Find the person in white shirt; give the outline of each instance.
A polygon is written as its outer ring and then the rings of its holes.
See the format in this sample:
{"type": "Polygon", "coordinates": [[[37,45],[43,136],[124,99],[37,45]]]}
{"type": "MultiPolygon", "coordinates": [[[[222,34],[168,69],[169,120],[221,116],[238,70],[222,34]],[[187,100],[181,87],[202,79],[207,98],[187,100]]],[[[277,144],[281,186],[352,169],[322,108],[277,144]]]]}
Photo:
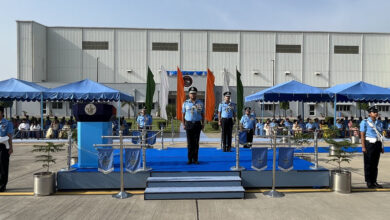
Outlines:
{"type": "Polygon", "coordinates": [[[22,140],[23,138],[27,138],[28,137],[28,133],[30,128],[29,124],[26,121],[26,119],[23,119],[18,128],[19,131],[21,135],[22,140]]]}

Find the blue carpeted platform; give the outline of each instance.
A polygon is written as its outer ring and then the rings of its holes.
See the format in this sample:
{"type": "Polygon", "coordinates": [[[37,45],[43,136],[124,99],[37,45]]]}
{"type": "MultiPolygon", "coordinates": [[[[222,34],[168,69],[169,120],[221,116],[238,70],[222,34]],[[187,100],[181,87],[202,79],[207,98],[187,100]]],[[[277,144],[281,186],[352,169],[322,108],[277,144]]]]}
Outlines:
{"type": "MultiPolygon", "coordinates": [[[[152,168],[153,172],[174,172],[211,171],[230,171],[230,168],[235,165],[236,152],[224,152],[215,148],[200,148],[199,153],[199,165],[192,164],[188,166],[187,161],[187,148],[169,148],[165,150],[147,149],[147,155],[146,153],[147,166],[152,168]]],[[[241,148],[240,151],[240,165],[244,167],[247,170],[253,170],[251,167],[252,154],[251,149],[241,148]]],[[[294,161],[294,170],[310,170],[310,166],[314,164],[295,156],[294,161]]],[[[115,172],[119,172],[119,150],[115,150],[114,164],[115,168],[115,172]]],[[[272,170],[272,162],[273,150],[268,150],[268,165],[267,170],[272,170]]],[[[76,165],[73,167],[78,169],[72,172],[96,172],[97,168],[80,169],[76,165]]]]}

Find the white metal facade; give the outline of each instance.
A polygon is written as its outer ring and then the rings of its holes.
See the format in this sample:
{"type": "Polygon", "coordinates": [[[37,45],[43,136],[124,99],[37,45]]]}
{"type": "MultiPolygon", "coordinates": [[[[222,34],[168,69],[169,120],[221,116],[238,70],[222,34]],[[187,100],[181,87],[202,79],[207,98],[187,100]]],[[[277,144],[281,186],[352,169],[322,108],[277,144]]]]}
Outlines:
{"type": "MultiPolygon", "coordinates": [[[[147,66],[149,66],[154,74],[156,83],[159,83],[158,71],[162,66],[168,70],[176,70],[177,66],[184,70],[204,71],[208,68],[214,72],[216,86],[222,86],[222,73],[225,69],[230,76],[230,86],[236,86],[235,73],[236,67],[241,73],[246,95],[273,85],[294,79],[310,85],[325,88],[342,83],[358,81],[362,81],[385,87],[390,87],[390,33],[357,33],[311,32],[257,31],[149,29],[115,28],[63,27],[47,27],[32,21],[17,21],[18,36],[18,78],[34,82],[63,83],[73,82],[87,78],[123,88],[125,84],[136,88],[138,93],[144,93],[142,86],[146,83],[147,66]],[[82,50],[82,41],[107,41],[109,46],[107,50],[82,50]],[[178,51],[160,51],[152,50],[152,42],[178,43],[178,51]],[[238,52],[213,52],[212,48],[214,43],[238,44],[238,52]],[[301,45],[301,53],[276,53],[276,44],[291,45],[301,45]],[[347,46],[359,46],[359,54],[335,54],[333,48],[338,45],[347,46]],[[273,69],[271,60],[275,60],[275,75],[273,75],[273,69]]],[[[125,91],[133,95],[135,89],[129,88],[125,91]]],[[[171,90],[176,91],[176,85],[171,85],[171,90]]],[[[294,107],[293,111],[298,111],[298,107],[294,107]]]]}

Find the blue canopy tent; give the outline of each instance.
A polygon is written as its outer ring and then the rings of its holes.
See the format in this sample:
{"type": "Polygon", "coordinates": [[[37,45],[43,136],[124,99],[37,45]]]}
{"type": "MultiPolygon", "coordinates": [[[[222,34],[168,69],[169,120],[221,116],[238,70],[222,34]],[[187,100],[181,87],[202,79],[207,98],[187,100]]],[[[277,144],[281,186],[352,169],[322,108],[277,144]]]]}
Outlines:
{"type": "Polygon", "coordinates": [[[76,102],[81,101],[118,101],[118,108],[117,112],[118,120],[120,126],[120,115],[121,101],[132,102],[134,101],[134,97],[126,94],[114,89],[88,79],[68,84],[58,87],[47,90],[44,94],[44,100],[68,101],[72,101],[76,102]]]}
{"type": "Polygon", "coordinates": [[[336,117],[337,113],[336,104],[338,102],[357,101],[370,102],[390,102],[390,90],[386,88],[381,87],[360,81],[356,82],[341,84],[339,84],[325,90],[332,98],[334,102],[334,125],[336,122],[336,117]]]}
{"type": "Polygon", "coordinates": [[[273,102],[278,101],[291,101],[314,102],[323,102],[331,100],[328,94],[322,89],[298,82],[298,81],[293,80],[283,83],[274,86],[245,97],[245,102],[258,101],[269,101],[273,102]]]}
{"type": "Polygon", "coordinates": [[[41,128],[42,130],[43,122],[43,93],[48,89],[34,83],[21,80],[13,78],[11,78],[11,79],[0,81],[0,100],[11,101],[15,100],[18,101],[40,101],[41,103],[41,128]]]}

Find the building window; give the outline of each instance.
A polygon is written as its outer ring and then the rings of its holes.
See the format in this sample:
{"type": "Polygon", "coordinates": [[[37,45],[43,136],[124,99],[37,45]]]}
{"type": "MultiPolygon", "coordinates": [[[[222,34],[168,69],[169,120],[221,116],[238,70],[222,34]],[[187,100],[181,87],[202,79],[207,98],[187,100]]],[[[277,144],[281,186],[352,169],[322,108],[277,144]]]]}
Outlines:
{"type": "Polygon", "coordinates": [[[213,52],[238,52],[238,44],[227,44],[217,43],[213,43],[212,48],[213,52]]]}
{"type": "Polygon", "coordinates": [[[82,49],[85,50],[108,50],[109,48],[109,43],[106,41],[83,41],[82,44],[82,49]]]}
{"type": "Polygon", "coordinates": [[[43,102],[43,109],[42,110],[43,114],[46,114],[47,110],[46,112],[46,106],[47,106],[46,102],[43,102]]]}
{"type": "Polygon", "coordinates": [[[336,108],[337,111],[350,111],[350,105],[337,105],[336,108]]]}
{"type": "Polygon", "coordinates": [[[152,45],[152,50],[155,51],[178,51],[178,43],[171,43],[157,42],[153,42],[152,45]]]}
{"type": "Polygon", "coordinates": [[[341,46],[337,45],[339,46],[334,46],[334,53],[337,54],[359,54],[359,46],[341,46]]]}
{"type": "Polygon", "coordinates": [[[383,106],[380,105],[378,106],[376,107],[378,107],[378,111],[381,112],[388,112],[389,110],[389,106],[385,105],[381,105],[383,106]]]}
{"type": "Polygon", "coordinates": [[[309,105],[309,115],[311,116],[315,116],[315,105],[309,105]]]}
{"type": "Polygon", "coordinates": [[[52,108],[55,109],[62,109],[63,107],[63,103],[61,102],[53,102],[52,104],[52,108]]]}
{"type": "Polygon", "coordinates": [[[282,45],[278,44],[277,46],[276,44],[276,53],[301,53],[301,45],[282,45]]]}
{"type": "Polygon", "coordinates": [[[267,111],[272,111],[273,109],[273,104],[264,104],[264,110],[267,111]]]}

